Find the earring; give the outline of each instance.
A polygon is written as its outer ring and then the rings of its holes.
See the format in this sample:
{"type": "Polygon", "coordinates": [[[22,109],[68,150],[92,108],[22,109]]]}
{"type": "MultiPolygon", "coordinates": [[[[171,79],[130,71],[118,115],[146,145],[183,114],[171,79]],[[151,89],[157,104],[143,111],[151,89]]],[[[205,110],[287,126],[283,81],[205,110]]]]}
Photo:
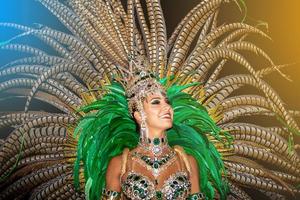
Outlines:
{"type": "Polygon", "coordinates": [[[148,134],[146,122],[146,117],[144,113],[143,114],[143,110],[141,113],[142,118],[141,120],[140,135],[140,139],[143,143],[146,142],[147,138],[148,138],[148,134]]]}
{"type": "Polygon", "coordinates": [[[146,122],[146,115],[143,110],[143,107],[141,102],[139,102],[138,105],[138,109],[140,113],[141,117],[140,133],[140,141],[141,143],[145,143],[147,140],[148,136],[148,132],[146,122]]]}

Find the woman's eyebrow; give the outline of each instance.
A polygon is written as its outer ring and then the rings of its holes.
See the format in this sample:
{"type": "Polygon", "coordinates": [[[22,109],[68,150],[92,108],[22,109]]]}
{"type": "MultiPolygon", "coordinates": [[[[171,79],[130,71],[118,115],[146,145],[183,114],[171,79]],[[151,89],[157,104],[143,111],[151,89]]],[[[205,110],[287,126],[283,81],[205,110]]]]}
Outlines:
{"type": "Polygon", "coordinates": [[[162,98],[158,96],[159,97],[151,97],[150,101],[151,100],[156,99],[162,99],[162,98]]]}

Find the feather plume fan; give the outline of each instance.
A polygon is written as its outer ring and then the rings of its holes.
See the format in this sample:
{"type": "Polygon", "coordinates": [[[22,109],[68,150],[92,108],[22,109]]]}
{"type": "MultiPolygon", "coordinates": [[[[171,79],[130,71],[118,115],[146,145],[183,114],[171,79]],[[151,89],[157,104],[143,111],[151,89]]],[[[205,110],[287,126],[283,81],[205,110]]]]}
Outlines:
{"type": "Polygon", "coordinates": [[[262,79],[266,74],[276,71],[283,75],[280,70],[263,50],[251,42],[245,40],[247,35],[254,34],[264,38],[269,38],[263,31],[243,23],[233,23],[218,25],[218,13],[223,0],[202,1],[183,18],[170,37],[167,38],[165,21],[159,0],[128,0],[125,7],[120,0],[37,0],[63,23],[70,33],[61,32],[46,26],[32,27],[10,23],[0,23],[0,26],[21,31],[20,35],[0,44],[1,51],[10,50],[26,53],[27,56],[10,62],[0,68],[0,82],[1,102],[14,101],[23,101],[25,105],[24,109],[7,108],[8,111],[1,112],[0,121],[1,129],[10,130],[9,134],[0,144],[0,199],[99,199],[105,183],[104,176],[109,159],[121,153],[125,147],[132,148],[137,144],[138,136],[134,122],[130,116],[123,88],[117,81],[124,76],[121,69],[129,67],[129,59],[136,51],[148,58],[155,74],[168,89],[168,94],[175,112],[174,126],[168,133],[170,144],[183,146],[187,153],[196,157],[200,170],[200,184],[208,199],[218,198],[225,199],[254,199],[249,189],[254,190],[271,199],[287,199],[299,197],[300,167],[299,156],[293,147],[293,138],[300,130],[294,118],[300,112],[288,110],[281,99],[271,86],[262,79]],[[270,67],[259,71],[243,56],[242,51],[249,51],[266,59],[270,67]],[[52,54],[32,46],[14,41],[28,35],[39,39],[53,50],[52,54]],[[244,74],[220,75],[228,61],[246,69],[244,74]],[[253,116],[261,116],[267,119],[274,119],[274,125],[266,127],[257,120],[247,120],[253,116]],[[258,93],[241,95],[236,92],[243,87],[253,87],[258,93]],[[52,111],[38,111],[34,106],[37,102],[50,107],[52,111]]]}

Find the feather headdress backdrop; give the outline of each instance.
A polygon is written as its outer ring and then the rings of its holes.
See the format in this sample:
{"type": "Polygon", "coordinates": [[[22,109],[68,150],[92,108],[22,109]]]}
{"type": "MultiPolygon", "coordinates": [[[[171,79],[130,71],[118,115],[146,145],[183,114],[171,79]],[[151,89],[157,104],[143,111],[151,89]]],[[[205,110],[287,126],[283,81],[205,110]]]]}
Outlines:
{"type": "MultiPolygon", "coordinates": [[[[239,19],[234,22],[224,20],[222,9],[227,6],[236,6],[235,2],[218,0],[198,1],[195,5],[172,31],[166,31],[168,24],[165,20],[163,11],[168,10],[167,6],[162,8],[158,0],[130,0],[126,1],[84,0],[38,0],[37,4],[45,8],[61,22],[60,29],[44,24],[20,24],[0,22],[1,30],[17,31],[14,36],[1,40],[0,47],[1,53],[11,50],[15,51],[16,58],[3,58],[0,74],[1,105],[7,105],[1,110],[0,127],[4,134],[0,149],[0,199],[99,199],[105,183],[104,179],[108,163],[111,158],[121,153],[124,148],[133,148],[139,142],[135,124],[129,112],[125,89],[119,81],[124,75],[123,71],[130,66],[130,61],[136,50],[149,60],[152,72],[167,90],[167,94],[174,109],[174,125],[167,135],[171,146],[179,145],[196,158],[200,171],[200,181],[201,189],[210,200],[216,197],[223,199],[264,199],[288,199],[299,198],[300,160],[294,140],[299,133],[299,127],[295,117],[299,117],[299,112],[290,109],[265,79],[271,72],[284,80],[290,78],[282,72],[284,65],[277,65],[267,53],[251,41],[271,39],[259,26],[248,25],[239,19]],[[264,60],[264,66],[257,65],[256,60],[264,60]]],[[[241,9],[245,9],[241,0],[241,9]]]]}

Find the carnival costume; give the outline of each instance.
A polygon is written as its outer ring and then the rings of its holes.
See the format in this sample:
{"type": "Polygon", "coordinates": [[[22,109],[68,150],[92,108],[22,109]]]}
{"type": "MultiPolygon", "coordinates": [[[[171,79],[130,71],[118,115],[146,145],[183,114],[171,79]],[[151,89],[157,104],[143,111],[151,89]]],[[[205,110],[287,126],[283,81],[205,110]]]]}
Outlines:
{"type": "Polygon", "coordinates": [[[299,157],[293,146],[293,134],[298,133],[299,128],[292,116],[299,113],[285,109],[282,101],[275,92],[262,78],[274,70],[284,76],[264,51],[245,39],[248,34],[257,34],[268,39],[266,34],[254,27],[241,23],[218,25],[217,20],[220,5],[225,2],[221,0],[201,1],[178,25],[169,39],[167,39],[164,17],[159,0],[128,0],[125,7],[119,0],[72,0],[64,2],[56,0],[38,0],[48,9],[70,30],[71,34],[58,31],[42,25],[36,28],[8,23],[0,23],[1,26],[18,29],[23,33],[0,45],[1,50],[11,49],[31,54],[26,57],[11,62],[2,67],[0,73],[0,90],[3,95],[1,100],[22,99],[26,101],[25,110],[1,112],[0,128],[12,128],[11,133],[2,142],[0,152],[1,165],[0,170],[0,199],[170,199],[253,199],[247,192],[249,187],[272,199],[281,199],[299,197],[300,190],[295,187],[300,182],[299,157]],[[148,139],[143,124],[138,128],[131,114],[135,111],[142,111],[141,103],[147,94],[158,91],[165,93],[174,111],[173,127],[166,132],[167,138],[148,139]],[[170,175],[161,188],[156,188],[155,182],[142,174],[130,172],[122,183],[122,192],[105,190],[105,177],[109,160],[122,154],[122,173],[128,170],[127,160],[135,159],[147,168],[156,177],[173,162],[177,154],[183,167],[182,171],[170,175]],[[197,162],[199,170],[199,182],[201,193],[190,194],[188,154],[193,156],[197,162]],[[14,43],[15,40],[31,34],[47,44],[55,51],[55,55],[51,55],[41,50],[25,44],[14,43]],[[254,52],[266,59],[271,67],[256,71],[239,52],[243,50],[254,52]],[[252,116],[263,115],[277,120],[274,127],[264,127],[259,124],[248,123],[242,116],[252,116]],[[244,67],[248,73],[219,76],[228,61],[233,61],[244,67]],[[130,150],[146,143],[157,157],[153,158],[130,150]],[[244,86],[256,87],[259,95],[234,93],[244,86]],[[53,107],[53,111],[44,112],[35,110],[33,106],[38,101],[53,107]],[[162,154],[166,141],[172,148],[162,154]]]}

